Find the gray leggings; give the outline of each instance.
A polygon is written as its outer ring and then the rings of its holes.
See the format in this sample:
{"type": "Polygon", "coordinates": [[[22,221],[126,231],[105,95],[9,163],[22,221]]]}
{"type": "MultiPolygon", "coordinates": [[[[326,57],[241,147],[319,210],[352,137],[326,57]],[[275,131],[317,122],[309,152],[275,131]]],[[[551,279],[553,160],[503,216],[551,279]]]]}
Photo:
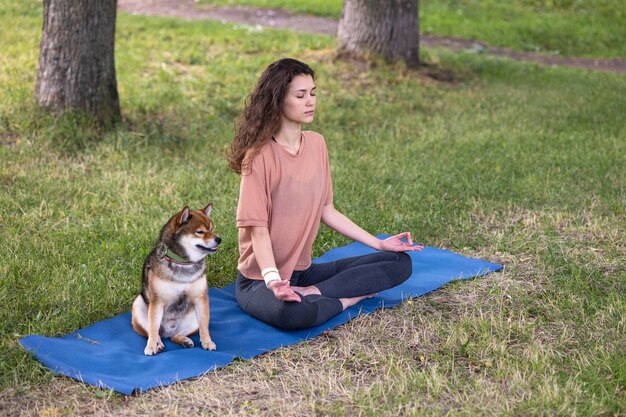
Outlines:
{"type": "Polygon", "coordinates": [[[239,272],[236,281],[236,298],[242,309],[253,317],[273,326],[286,329],[303,329],[319,325],[342,311],[343,307],[338,298],[357,297],[376,293],[398,285],[403,282],[410,276],[412,268],[411,259],[405,252],[377,252],[372,254],[312,265],[308,269],[293,272],[290,282],[292,286],[307,286],[314,285],[320,290],[321,295],[301,296],[302,302],[286,302],[278,300],[270,289],[266,288],[264,281],[248,279],[239,272]]]}

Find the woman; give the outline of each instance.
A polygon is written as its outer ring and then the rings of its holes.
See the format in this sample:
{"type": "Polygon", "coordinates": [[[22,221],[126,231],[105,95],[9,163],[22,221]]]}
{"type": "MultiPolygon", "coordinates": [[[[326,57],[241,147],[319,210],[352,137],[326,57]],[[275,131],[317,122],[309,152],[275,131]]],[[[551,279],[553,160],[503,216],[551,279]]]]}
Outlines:
{"type": "Polygon", "coordinates": [[[241,115],[228,157],[230,167],[241,175],[240,193],[237,211],[240,255],[236,285],[237,301],[243,310],[260,320],[277,327],[288,329],[301,329],[318,325],[365,298],[402,283],[411,274],[411,260],[404,251],[421,250],[422,246],[414,246],[408,231],[382,241],[368,233],[334,208],[330,168],[325,141],[319,133],[301,130],[302,125],[313,122],[316,104],[316,89],[313,70],[302,62],[292,59],[282,59],[271,64],[262,74],[241,115]],[[322,264],[311,264],[311,250],[321,222],[340,233],[381,252],[322,264]]]}

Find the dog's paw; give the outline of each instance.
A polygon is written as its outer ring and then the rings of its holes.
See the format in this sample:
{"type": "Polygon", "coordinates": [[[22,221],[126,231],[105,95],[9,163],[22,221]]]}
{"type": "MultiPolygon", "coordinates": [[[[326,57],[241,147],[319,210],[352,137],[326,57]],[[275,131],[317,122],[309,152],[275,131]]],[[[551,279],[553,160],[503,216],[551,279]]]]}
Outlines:
{"type": "Polygon", "coordinates": [[[157,340],[156,342],[151,342],[149,341],[144,350],[144,354],[147,356],[151,356],[159,353],[164,351],[164,345],[161,340],[157,340]]]}
{"type": "Polygon", "coordinates": [[[216,350],[216,345],[210,338],[207,340],[201,341],[202,348],[206,350],[212,350],[210,351],[216,350]]]}
{"type": "Polygon", "coordinates": [[[185,337],[181,339],[180,343],[183,347],[187,348],[191,348],[194,347],[194,343],[190,338],[186,337],[185,337]]]}

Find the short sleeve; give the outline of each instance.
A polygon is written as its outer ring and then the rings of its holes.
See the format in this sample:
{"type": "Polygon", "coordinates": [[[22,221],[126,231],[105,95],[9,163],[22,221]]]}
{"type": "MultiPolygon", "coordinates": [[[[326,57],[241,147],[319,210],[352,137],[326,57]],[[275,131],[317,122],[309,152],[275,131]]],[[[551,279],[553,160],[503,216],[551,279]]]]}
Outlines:
{"type": "Polygon", "coordinates": [[[262,154],[256,154],[248,168],[242,172],[241,177],[239,197],[236,219],[237,227],[260,226],[268,227],[268,222],[271,203],[271,198],[268,185],[268,175],[266,161],[262,154]]]}

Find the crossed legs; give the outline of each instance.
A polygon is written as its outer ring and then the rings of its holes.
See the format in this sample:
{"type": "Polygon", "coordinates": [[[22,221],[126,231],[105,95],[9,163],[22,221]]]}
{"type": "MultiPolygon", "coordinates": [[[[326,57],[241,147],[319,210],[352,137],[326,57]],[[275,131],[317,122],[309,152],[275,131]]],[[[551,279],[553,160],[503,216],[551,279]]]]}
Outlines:
{"type": "Polygon", "coordinates": [[[243,310],[254,317],[273,326],[288,329],[301,329],[319,325],[347,308],[372,295],[404,282],[411,275],[411,259],[406,253],[377,252],[372,254],[312,265],[307,270],[294,272],[291,279],[292,289],[302,296],[302,302],[286,302],[278,300],[262,281],[248,279],[238,273],[236,288],[237,301],[243,310]]]}

